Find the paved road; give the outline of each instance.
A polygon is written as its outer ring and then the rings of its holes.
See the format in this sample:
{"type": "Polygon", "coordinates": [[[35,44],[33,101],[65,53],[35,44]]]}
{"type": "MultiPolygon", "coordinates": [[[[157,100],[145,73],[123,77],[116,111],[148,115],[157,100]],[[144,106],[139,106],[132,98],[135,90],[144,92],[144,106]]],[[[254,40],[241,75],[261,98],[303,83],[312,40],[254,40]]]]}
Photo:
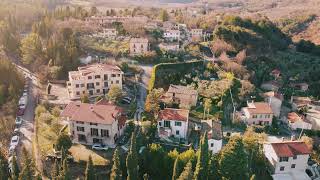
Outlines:
{"type": "Polygon", "coordinates": [[[138,93],[139,95],[137,99],[137,110],[135,114],[135,120],[141,120],[141,113],[144,112],[144,107],[147,94],[147,90],[149,81],[151,76],[152,68],[154,68],[150,65],[140,65],[140,66],[144,71],[141,78],[141,82],[139,82],[138,87],[138,93]]]}
{"type": "Polygon", "coordinates": [[[29,86],[28,93],[28,102],[24,115],[22,116],[23,120],[22,124],[20,127],[21,136],[20,137],[20,144],[17,150],[17,158],[19,162],[21,162],[22,152],[23,147],[25,147],[29,155],[34,155],[35,161],[36,166],[38,170],[42,171],[42,163],[41,159],[39,155],[38,148],[34,148],[32,143],[35,139],[35,131],[34,122],[35,110],[39,93],[39,86],[40,84],[38,79],[35,74],[31,72],[27,69],[19,65],[19,61],[17,59],[11,58],[13,63],[15,64],[18,70],[27,76],[27,82],[29,86]]]}

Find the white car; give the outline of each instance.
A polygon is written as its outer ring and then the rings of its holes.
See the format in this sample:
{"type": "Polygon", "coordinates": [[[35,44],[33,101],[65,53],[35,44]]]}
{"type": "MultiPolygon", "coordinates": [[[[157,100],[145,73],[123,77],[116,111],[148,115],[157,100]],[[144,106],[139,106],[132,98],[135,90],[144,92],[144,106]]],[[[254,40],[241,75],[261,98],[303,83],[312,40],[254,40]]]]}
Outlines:
{"type": "Polygon", "coordinates": [[[16,125],[19,126],[22,124],[23,119],[19,116],[17,116],[15,122],[16,125]]]}
{"type": "Polygon", "coordinates": [[[19,136],[15,135],[16,136],[13,136],[11,140],[10,147],[13,146],[11,147],[16,146],[19,144],[19,136]]]}
{"type": "Polygon", "coordinates": [[[9,155],[13,155],[15,151],[16,147],[17,146],[10,146],[9,149],[9,155]]]}
{"type": "Polygon", "coordinates": [[[100,144],[93,144],[92,147],[92,149],[99,150],[108,150],[108,146],[100,144]]]}

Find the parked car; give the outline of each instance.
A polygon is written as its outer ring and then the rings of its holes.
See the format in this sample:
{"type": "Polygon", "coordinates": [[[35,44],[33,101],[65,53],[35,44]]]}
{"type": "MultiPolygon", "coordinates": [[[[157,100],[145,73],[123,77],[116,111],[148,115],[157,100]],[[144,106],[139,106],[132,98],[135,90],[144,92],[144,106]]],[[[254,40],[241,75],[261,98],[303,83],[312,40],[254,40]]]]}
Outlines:
{"type": "MultiPolygon", "coordinates": [[[[62,159],[62,155],[60,154],[49,154],[47,155],[46,156],[46,160],[55,161],[56,160],[60,161],[62,159]]],[[[68,156],[66,158],[68,162],[74,162],[74,158],[70,155],[66,155],[68,156]]]]}
{"type": "Polygon", "coordinates": [[[9,149],[9,155],[13,155],[17,146],[10,146],[9,149]]]}
{"type": "Polygon", "coordinates": [[[23,118],[22,120],[21,116],[17,116],[15,122],[16,126],[20,126],[22,124],[23,118]]]}
{"type": "Polygon", "coordinates": [[[19,143],[19,139],[20,141],[19,136],[16,135],[12,137],[11,140],[10,147],[13,146],[17,146],[19,143]]]}
{"type": "Polygon", "coordinates": [[[108,150],[108,146],[100,144],[93,144],[92,147],[92,149],[99,150],[106,150],[104,151],[108,150]]]}
{"type": "Polygon", "coordinates": [[[15,128],[13,134],[14,135],[20,136],[20,132],[19,128],[15,128]]]}
{"type": "Polygon", "coordinates": [[[17,116],[23,116],[25,112],[25,111],[24,107],[23,109],[19,107],[17,112],[17,116]]]}

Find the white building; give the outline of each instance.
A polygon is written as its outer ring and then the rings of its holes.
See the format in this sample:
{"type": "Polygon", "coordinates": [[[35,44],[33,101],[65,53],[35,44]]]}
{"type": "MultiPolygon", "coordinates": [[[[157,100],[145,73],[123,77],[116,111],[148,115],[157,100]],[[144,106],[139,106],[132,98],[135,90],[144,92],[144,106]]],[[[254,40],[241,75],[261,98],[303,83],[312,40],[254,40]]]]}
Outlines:
{"type": "Polygon", "coordinates": [[[307,165],[308,158],[311,153],[310,148],[309,150],[307,146],[304,142],[298,141],[286,141],[282,142],[264,143],[263,148],[264,154],[269,163],[271,171],[273,175],[273,179],[283,179],[283,177],[290,177],[294,180],[296,179],[303,180],[309,178],[305,172],[307,165]]]}
{"type": "Polygon", "coordinates": [[[273,91],[271,91],[263,94],[265,102],[267,102],[270,106],[272,110],[275,117],[279,117],[280,115],[281,107],[283,99],[283,95],[275,92],[273,91]]]}
{"type": "Polygon", "coordinates": [[[187,139],[188,126],[189,118],[189,110],[182,109],[164,108],[166,109],[160,111],[159,113],[158,120],[158,126],[157,124],[158,129],[158,133],[160,137],[162,137],[166,138],[172,136],[176,138],[180,138],[187,139]]]}
{"type": "Polygon", "coordinates": [[[308,120],[312,125],[312,129],[315,130],[320,130],[320,107],[318,106],[319,107],[313,106],[309,106],[309,108],[310,108],[306,114],[306,120],[308,120]]]}
{"type": "Polygon", "coordinates": [[[174,43],[161,43],[160,42],[159,47],[161,50],[170,51],[178,51],[180,49],[179,44],[180,43],[176,43],[172,42],[174,43]]]}
{"type": "Polygon", "coordinates": [[[288,122],[288,126],[293,130],[302,129],[310,129],[308,130],[312,129],[312,124],[303,116],[302,115],[300,116],[296,113],[294,112],[290,112],[292,113],[288,113],[287,118],[288,122]]]}
{"type": "Polygon", "coordinates": [[[203,30],[201,29],[191,29],[191,36],[192,40],[197,41],[201,41],[203,36],[203,30]]]}
{"type": "Polygon", "coordinates": [[[163,35],[164,39],[168,40],[169,41],[179,41],[180,39],[180,30],[170,29],[172,30],[166,30],[163,35]]]}
{"type": "Polygon", "coordinates": [[[143,54],[149,51],[150,49],[150,47],[149,42],[147,38],[131,38],[129,43],[130,47],[130,54],[132,55],[136,55],[143,54]]]}
{"type": "Polygon", "coordinates": [[[270,125],[272,124],[273,112],[271,108],[268,103],[262,102],[248,102],[247,105],[247,107],[242,108],[242,112],[244,116],[244,122],[249,125],[270,125]]]}
{"type": "Polygon", "coordinates": [[[94,96],[98,96],[103,95],[107,93],[110,87],[115,85],[120,87],[122,90],[122,79],[123,73],[120,68],[114,65],[104,64],[94,64],[78,68],[78,71],[69,71],[69,80],[67,83],[68,92],[71,99],[79,99],[83,95],[94,96]]]}
{"type": "Polygon", "coordinates": [[[73,143],[78,143],[88,145],[97,144],[102,144],[114,147],[116,141],[123,132],[124,128],[125,128],[126,116],[122,115],[122,109],[116,105],[105,103],[101,101],[96,104],[91,104],[76,102],[72,102],[68,104],[61,114],[61,117],[65,118],[68,122],[69,128],[69,132],[71,136],[73,143]]]}
{"type": "Polygon", "coordinates": [[[201,127],[202,135],[206,130],[208,137],[208,147],[210,151],[214,154],[218,153],[222,148],[222,126],[220,121],[208,120],[202,120],[201,123],[201,127]]]}
{"type": "Polygon", "coordinates": [[[118,33],[116,29],[114,28],[104,28],[102,34],[102,35],[104,38],[108,38],[113,39],[117,37],[118,33]]]}

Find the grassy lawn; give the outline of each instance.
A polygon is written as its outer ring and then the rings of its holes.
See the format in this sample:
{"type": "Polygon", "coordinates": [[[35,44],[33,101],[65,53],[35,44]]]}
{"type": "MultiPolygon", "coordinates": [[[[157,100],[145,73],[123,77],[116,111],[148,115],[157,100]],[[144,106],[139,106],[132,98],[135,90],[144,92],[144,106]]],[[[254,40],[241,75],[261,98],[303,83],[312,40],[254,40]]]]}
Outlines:
{"type": "MultiPolygon", "coordinates": [[[[202,105],[199,106],[193,109],[191,109],[190,114],[190,116],[195,118],[202,119],[203,119],[204,112],[203,112],[204,110],[202,105]]],[[[210,119],[216,119],[218,116],[219,111],[218,107],[213,106],[210,112],[207,117],[210,119]]]]}
{"type": "Polygon", "coordinates": [[[114,149],[110,149],[106,151],[94,151],[86,146],[79,144],[74,144],[69,150],[69,151],[72,155],[74,158],[75,162],[79,162],[78,163],[82,162],[86,162],[89,158],[89,156],[91,156],[93,161],[93,164],[96,166],[106,166],[110,165],[110,162],[112,158],[113,150],[114,149]]]}

